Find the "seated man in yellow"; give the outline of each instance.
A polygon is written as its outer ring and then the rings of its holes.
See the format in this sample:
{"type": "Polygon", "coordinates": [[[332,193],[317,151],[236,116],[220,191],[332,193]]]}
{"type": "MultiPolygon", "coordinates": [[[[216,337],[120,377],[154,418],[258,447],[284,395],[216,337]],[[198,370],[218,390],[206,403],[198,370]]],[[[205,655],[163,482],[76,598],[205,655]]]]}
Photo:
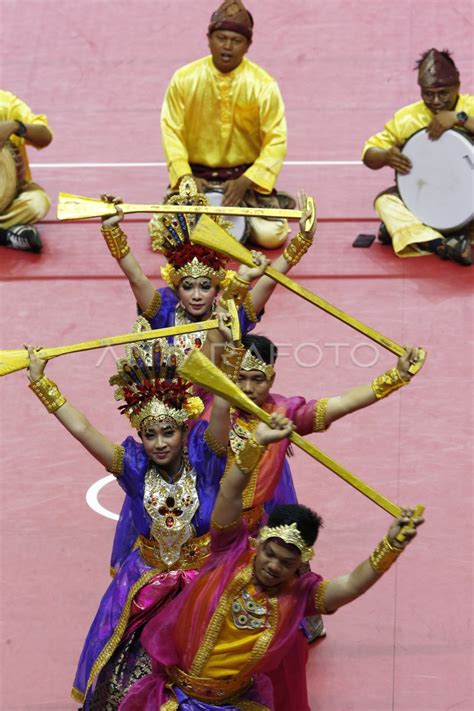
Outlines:
{"type": "MultiPolygon", "coordinates": [[[[235,206],[244,202],[250,206],[269,207],[294,207],[294,201],[282,192],[278,198],[274,186],[286,153],[287,131],[283,101],[276,81],[262,68],[245,57],[252,40],[253,18],[239,0],[226,0],[212,16],[208,31],[210,55],[179,68],[172,77],[165,96],[161,116],[162,143],[168,166],[170,187],[174,191],[184,176],[191,174],[198,179],[198,191],[203,192],[216,182],[224,192],[223,206],[235,206]]],[[[277,248],[284,242],[289,231],[286,220],[265,220],[251,217],[252,225],[251,239],[262,248],[277,248]]]]}
{"type": "MultiPolygon", "coordinates": [[[[408,174],[412,167],[411,161],[400,150],[416,131],[426,128],[430,139],[436,140],[448,129],[460,127],[470,134],[474,134],[474,96],[467,94],[459,95],[460,74],[449,52],[430,49],[422,55],[416,66],[418,70],[418,83],[420,87],[422,100],[404,107],[395,113],[382,131],[368,139],[363,150],[363,163],[374,171],[387,165],[403,175],[408,174]]],[[[391,239],[395,253],[401,257],[434,253],[444,259],[449,259],[465,265],[471,265],[472,259],[468,227],[455,234],[443,234],[420,222],[404,205],[395,186],[379,194],[375,201],[375,209],[383,223],[379,235],[379,240],[389,244],[391,239]]]]}
{"type": "Polygon", "coordinates": [[[0,187],[0,245],[35,252],[40,252],[42,245],[39,234],[34,224],[46,215],[50,206],[49,197],[41,187],[32,181],[25,146],[25,142],[39,149],[48,146],[53,138],[45,114],[35,115],[25,103],[8,91],[0,90],[0,159],[2,163],[2,183],[0,187]]]}

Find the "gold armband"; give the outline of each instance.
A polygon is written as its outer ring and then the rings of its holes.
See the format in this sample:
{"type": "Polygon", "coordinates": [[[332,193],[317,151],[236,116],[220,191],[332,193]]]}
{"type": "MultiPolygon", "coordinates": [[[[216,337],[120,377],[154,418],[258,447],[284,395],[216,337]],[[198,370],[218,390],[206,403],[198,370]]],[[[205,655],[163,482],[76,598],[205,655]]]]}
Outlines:
{"type": "Polygon", "coordinates": [[[29,384],[29,388],[34,392],[46,408],[50,414],[57,411],[61,406],[65,404],[66,400],[59,390],[56,384],[43,374],[41,377],[29,384]]]}
{"type": "Polygon", "coordinates": [[[208,446],[216,455],[220,456],[224,456],[227,452],[227,446],[218,441],[211,431],[210,431],[209,427],[207,427],[204,434],[204,438],[208,446]]]}
{"type": "Polygon", "coordinates": [[[161,295],[159,291],[155,291],[155,293],[151,301],[146,308],[142,313],[143,317],[150,321],[155,317],[161,305],[161,295]]]}
{"type": "Polygon", "coordinates": [[[330,398],[322,398],[317,401],[315,407],[313,419],[313,432],[323,432],[327,430],[326,423],[326,415],[329,399],[330,398]]]}
{"type": "Polygon", "coordinates": [[[283,252],[283,256],[290,266],[295,266],[300,260],[312,245],[313,240],[306,237],[300,232],[288,244],[283,252]]]}
{"type": "Polygon", "coordinates": [[[266,447],[257,443],[252,433],[251,437],[246,439],[244,445],[235,452],[235,461],[240,470],[245,474],[251,474],[264,454],[266,447]]]}
{"type": "Polygon", "coordinates": [[[369,562],[373,570],[378,573],[385,573],[397,559],[403,549],[392,546],[386,535],[369,556],[369,562]]]}
{"type": "Polygon", "coordinates": [[[248,292],[244,300],[243,304],[243,308],[247,316],[252,323],[257,323],[258,317],[255,311],[254,305],[252,299],[251,293],[248,292]]]}
{"type": "Polygon", "coordinates": [[[238,379],[242,361],[245,355],[246,351],[245,347],[243,345],[235,346],[226,343],[223,350],[220,368],[223,373],[233,382],[236,383],[238,379]]]}
{"type": "Polygon", "coordinates": [[[236,306],[238,307],[242,304],[246,297],[251,283],[234,272],[229,282],[222,291],[221,300],[227,301],[230,300],[234,300],[236,306]]]}
{"type": "Polygon", "coordinates": [[[411,380],[404,380],[401,375],[398,369],[395,367],[374,379],[371,384],[372,389],[377,399],[381,399],[387,396],[391,393],[409,383],[411,380]]]}
{"type": "Polygon", "coordinates": [[[113,444],[114,447],[112,464],[108,471],[117,477],[121,475],[123,471],[123,462],[125,451],[124,447],[121,445],[113,444]]]}
{"type": "Polygon", "coordinates": [[[112,227],[104,227],[102,224],[101,231],[111,254],[115,259],[120,260],[128,254],[130,250],[127,240],[127,236],[118,224],[112,227]]]}

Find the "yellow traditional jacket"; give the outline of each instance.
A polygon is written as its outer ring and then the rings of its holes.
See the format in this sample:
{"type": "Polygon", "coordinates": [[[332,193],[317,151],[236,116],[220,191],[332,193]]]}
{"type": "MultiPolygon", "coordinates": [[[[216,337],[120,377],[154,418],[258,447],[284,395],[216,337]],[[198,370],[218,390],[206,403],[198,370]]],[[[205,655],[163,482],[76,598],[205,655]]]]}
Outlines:
{"type": "Polygon", "coordinates": [[[190,162],[216,168],[252,164],[244,173],[261,193],[268,193],[272,190],[286,154],[287,132],[283,101],[276,81],[263,69],[245,57],[237,68],[226,74],[219,72],[214,65],[210,55],[178,69],[173,76],[166,92],[161,114],[162,143],[168,166],[171,187],[175,187],[182,176],[191,173],[190,162]]]}
{"type": "MultiPolygon", "coordinates": [[[[0,89],[0,121],[5,121],[18,120],[25,124],[37,124],[45,126],[49,128],[47,117],[43,114],[35,115],[28,106],[11,92],[0,89]]],[[[17,146],[21,154],[24,163],[25,171],[25,179],[31,182],[31,174],[25,144],[25,139],[12,135],[9,140],[17,146]]]]}
{"type": "MultiPolygon", "coordinates": [[[[395,146],[399,148],[416,132],[428,126],[434,115],[426,106],[422,100],[404,107],[395,113],[388,123],[386,123],[383,131],[376,134],[367,140],[363,149],[362,158],[369,148],[378,148],[383,150],[387,150],[395,146]]],[[[459,95],[455,110],[458,112],[463,111],[470,115],[474,115],[474,96],[467,94],[459,95]]]]}

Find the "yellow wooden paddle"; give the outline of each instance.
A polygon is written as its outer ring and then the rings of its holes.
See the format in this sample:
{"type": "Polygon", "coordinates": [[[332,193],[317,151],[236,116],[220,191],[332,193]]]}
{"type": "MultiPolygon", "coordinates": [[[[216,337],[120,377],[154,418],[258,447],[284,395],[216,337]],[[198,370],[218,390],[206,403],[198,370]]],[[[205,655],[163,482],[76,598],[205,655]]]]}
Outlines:
{"type": "MultiPolygon", "coordinates": [[[[270,420],[270,414],[264,411],[244,394],[237,385],[230,380],[203,354],[196,350],[190,352],[183,363],[178,369],[179,374],[184,378],[222,397],[236,407],[245,411],[255,416],[262,421],[269,424],[270,420]]],[[[304,451],[391,515],[397,518],[403,516],[403,509],[391,501],[336,462],[297,433],[293,432],[289,437],[291,441],[304,451]]],[[[414,508],[413,518],[419,518],[424,510],[424,506],[420,504],[414,508]]],[[[413,524],[407,524],[407,528],[413,527],[413,524]]]]}
{"type": "MultiPolygon", "coordinates": [[[[200,214],[230,216],[264,217],[294,219],[300,219],[303,213],[300,209],[292,209],[245,207],[232,207],[193,205],[161,204],[136,204],[120,203],[120,209],[125,213],[163,213],[174,214],[178,212],[186,214],[200,214]]],[[[99,217],[106,217],[116,214],[116,206],[112,203],[96,199],[65,193],[59,193],[58,199],[57,216],[58,220],[78,220],[99,217]]],[[[306,229],[310,229],[315,218],[314,202],[312,198],[307,198],[306,209],[310,215],[307,221],[306,229]]]]}
{"type": "MultiPolygon", "coordinates": [[[[42,348],[37,352],[39,357],[45,360],[49,360],[66,354],[124,344],[200,331],[205,331],[218,328],[219,323],[216,318],[204,321],[158,329],[109,337],[63,346],[48,348],[42,348]]],[[[28,352],[24,349],[0,350],[0,377],[27,368],[29,364],[28,352]]]]}
{"type": "MultiPolygon", "coordinates": [[[[314,305],[320,308],[353,328],[398,356],[402,356],[405,352],[405,348],[367,325],[326,301],[288,277],[269,266],[265,270],[265,274],[314,305]]],[[[251,252],[242,244],[234,239],[224,230],[212,220],[203,214],[191,235],[191,241],[219,252],[248,266],[254,266],[251,252]]],[[[426,356],[426,352],[419,348],[419,360],[408,369],[411,374],[415,374],[421,368],[426,356]]]]}

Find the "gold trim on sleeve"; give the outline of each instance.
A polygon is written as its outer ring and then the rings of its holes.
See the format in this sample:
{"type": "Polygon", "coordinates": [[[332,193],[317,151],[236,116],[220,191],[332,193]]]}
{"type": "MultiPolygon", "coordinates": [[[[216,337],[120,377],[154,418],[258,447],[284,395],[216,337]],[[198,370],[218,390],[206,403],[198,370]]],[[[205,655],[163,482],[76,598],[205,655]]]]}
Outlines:
{"type": "Polygon", "coordinates": [[[317,613],[322,614],[329,614],[325,604],[325,596],[326,590],[331,580],[327,579],[320,582],[317,587],[314,600],[315,608],[317,613]]]}
{"type": "Polygon", "coordinates": [[[218,456],[222,457],[226,455],[227,451],[227,445],[224,445],[220,442],[217,439],[211,431],[209,425],[204,434],[204,438],[209,448],[218,456]]]}
{"type": "Polygon", "coordinates": [[[155,291],[154,295],[152,299],[143,312],[142,315],[144,317],[148,320],[152,320],[156,315],[161,305],[161,295],[159,291],[155,291]]]}
{"type": "Polygon", "coordinates": [[[125,453],[125,448],[121,445],[113,444],[114,449],[113,454],[112,464],[108,471],[118,478],[123,472],[123,461],[125,453]]]}
{"type": "Polygon", "coordinates": [[[248,292],[244,300],[242,305],[246,315],[252,323],[257,323],[258,319],[254,306],[251,294],[251,292],[248,292]]]}

